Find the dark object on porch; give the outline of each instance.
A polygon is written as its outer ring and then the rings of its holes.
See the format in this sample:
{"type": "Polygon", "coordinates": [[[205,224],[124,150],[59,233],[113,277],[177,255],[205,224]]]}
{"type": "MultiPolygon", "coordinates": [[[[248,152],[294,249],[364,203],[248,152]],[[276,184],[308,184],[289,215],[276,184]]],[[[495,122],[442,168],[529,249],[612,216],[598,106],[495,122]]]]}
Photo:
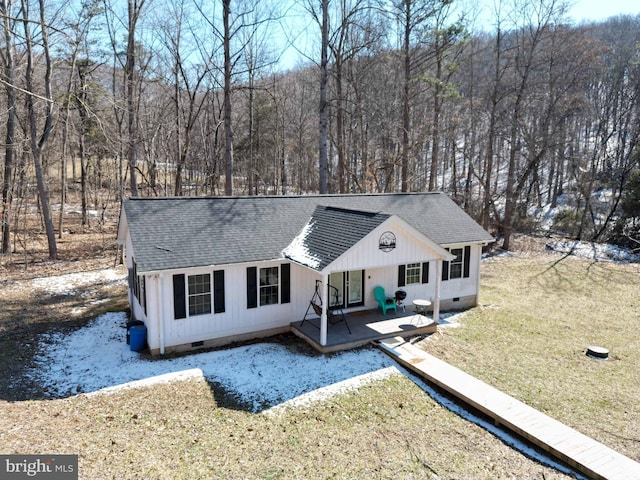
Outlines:
{"type": "MultiPolygon", "coordinates": [[[[322,284],[321,280],[316,280],[315,290],[302,322],[301,325],[306,321],[311,309],[320,317],[322,316],[322,299],[319,290],[322,284]]],[[[344,321],[348,331],[351,335],[351,330],[346,318],[346,316],[340,307],[333,307],[329,306],[327,309],[327,318],[330,324],[335,324],[344,321]]],[[[338,303],[338,290],[329,284],[329,288],[334,290],[334,303],[338,303]]]]}
{"type": "Polygon", "coordinates": [[[386,297],[384,290],[384,288],[380,286],[376,286],[374,289],[374,295],[378,304],[382,310],[385,315],[387,312],[387,310],[394,310],[397,314],[397,309],[396,300],[390,297],[386,297]]]}
{"type": "Polygon", "coordinates": [[[407,295],[406,291],[400,289],[395,292],[395,295],[396,305],[401,308],[406,312],[405,307],[404,303],[403,303],[407,296],[407,295]]]}
{"type": "MultiPolygon", "coordinates": [[[[336,324],[344,321],[347,328],[351,335],[351,330],[346,318],[346,316],[342,310],[339,310],[339,313],[335,313],[330,310],[327,310],[327,320],[332,324],[336,324]]],[[[311,306],[316,314],[321,317],[322,313],[322,308],[317,304],[311,301],[311,306]]]]}

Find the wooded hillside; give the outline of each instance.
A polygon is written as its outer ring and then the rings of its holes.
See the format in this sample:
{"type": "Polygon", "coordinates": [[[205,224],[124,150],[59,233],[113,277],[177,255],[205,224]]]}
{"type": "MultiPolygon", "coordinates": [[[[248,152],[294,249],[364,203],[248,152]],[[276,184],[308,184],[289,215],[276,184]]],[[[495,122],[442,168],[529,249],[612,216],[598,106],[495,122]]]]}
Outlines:
{"type": "Polygon", "coordinates": [[[444,190],[508,248],[513,231],[535,231],[532,210],[563,206],[562,214],[554,217],[553,230],[577,238],[637,244],[640,206],[640,16],[612,18],[600,24],[567,24],[565,4],[550,0],[504,2],[483,32],[469,20],[474,16],[449,0],[407,0],[390,4],[364,0],[296,2],[313,49],[303,49],[300,34],[281,35],[291,17],[277,3],[240,0],[215,2],[139,0],[92,0],[80,3],[58,1],[0,0],[2,111],[2,253],[8,254],[15,249],[11,233],[18,230],[24,205],[38,204],[51,258],[57,258],[56,235],[61,235],[67,194],[72,188],[81,198],[82,224],[88,224],[87,211],[113,208],[126,195],[250,195],[444,190]],[[277,60],[293,47],[308,57],[295,68],[284,72],[277,60]]]}

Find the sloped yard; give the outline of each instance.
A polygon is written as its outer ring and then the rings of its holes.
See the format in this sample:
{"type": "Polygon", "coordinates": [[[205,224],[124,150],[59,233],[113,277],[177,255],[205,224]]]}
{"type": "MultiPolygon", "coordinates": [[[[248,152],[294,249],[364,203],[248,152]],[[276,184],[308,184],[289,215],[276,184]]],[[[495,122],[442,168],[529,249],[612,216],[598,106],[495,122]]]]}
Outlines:
{"type": "MultiPolygon", "coordinates": [[[[11,295],[13,310],[25,316],[8,328],[5,316],[2,362],[12,374],[0,387],[0,450],[7,453],[79,453],[82,478],[568,478],[559,472],[527,458],[493,434],[449,411],[396,369],[387,357],[370,347],[339,355],[320,356],[291,336],[278,337],[266,342],[158,361],[129,351],[124,343],[123,314],[109,311],[122,309],[120,274],[104,269],[86,284],[76,277],[57,277],[52,281],[23,279],[22,292],[42,318],[33,324],[26,321],[30,314],[17,289],[11,295]],[[132,388],[116,387],[123,382],[144,380],[132,388]],[[83,305],[93,305],[90,311],[73,310],[83,305]],[[155,375],[167,375],[154,381],[145,380],[155,375]],[[105,387],[115,387],[104,393],[93,393],[105,387]],[[11,347],[21,355],[11,357],[11,347]]],[[[448,328],[422,342],[423,348],[627,455],[638,460],[640,344],[633,328],[638,325],[639,266],[566,259],[558,264],[559,254],[492,258],[483,262],[482,306],[450,320],[460,328],[448,328]],[[607,362],[590,359],[583,352],[594,342],[612,350],[607,362]]]]}
{"type": "Polygon", "coordinates": [[[464,318],[464,328],[450,329],[422,343],[422,347],[431,353],[635,460],[640,461],[640,361],[640,265],[589,260],[552,254],[516,255],[489,258],[482,263],[481,306],[467,313],[464,318]],[[607,361],[593,359],[585,354],[590,345],[603,346],[611,352],[607,361]]]}

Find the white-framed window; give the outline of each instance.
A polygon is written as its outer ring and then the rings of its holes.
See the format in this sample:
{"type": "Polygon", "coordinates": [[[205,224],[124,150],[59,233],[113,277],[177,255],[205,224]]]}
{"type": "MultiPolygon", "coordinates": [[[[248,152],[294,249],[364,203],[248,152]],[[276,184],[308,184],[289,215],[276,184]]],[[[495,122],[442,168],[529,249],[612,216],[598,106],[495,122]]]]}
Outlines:
{"type": "Polygon", "coordinates": [[[418,284],[422,283],[422,263],[411,263],[406,265],[405,274],[405,285],[418,284]]]}
{"type": "Polygon", "coordinates": [[[279,267],[274,267],[260,268],[259,273],[259,302],[260,306],[276,304],[279,303],[280,278],[279,273],[279,267]]]}
{"type": "Polygon", "coordinates": [[[211,314],[211,276],[208,274],[188,275],[188,308],[189,316],[201,315],[203,314],[211,314]]]}
{"type": "Polygon", "coordinates": [[[463,248],[454,248],[450,250],[451,254],[455,256],[455,259],[449,262],[449,267],[450,271],[449,274],[449,278],[452,279],[462,278],[463,270],[463,248]]]}
{"type": "Polygon", "coordinates": [[[291,264],[283,263],[282,264],[265,267],[251,266],[246,268],[247,274],[246,278],[247,282],[247,308],[250,309],[269,305],[290,303],[291,264]]]}
{"type": "Polygon", "coordinates": [[[420,263],[416,262],[407,264],[399,265],[398,270],[398,287],[402,287],[408,285],[425,284],[429,283],[429,262],[420,263]]]}
{"type": "Polygon", "coordinates": [[[471,258],[471,246],[468,245],[463,247],[447,248],[447,249],[454,257],[452,260],[443,262],[442,276],[442,280],[449,280],[454,279],[469,278],[471,273],[471,266],[470,262],[471,258]]]}
{"type": "Polygon", "coordinates": [[[183,273],[173,275],[173,291],[174,319],[179,320],[194,316],[211,314],[213,309],[213,313],[225,313],[225,293],[224,270],[215,270],[212,277],[211,273],[196,274],[190,275],[183,273]]]}

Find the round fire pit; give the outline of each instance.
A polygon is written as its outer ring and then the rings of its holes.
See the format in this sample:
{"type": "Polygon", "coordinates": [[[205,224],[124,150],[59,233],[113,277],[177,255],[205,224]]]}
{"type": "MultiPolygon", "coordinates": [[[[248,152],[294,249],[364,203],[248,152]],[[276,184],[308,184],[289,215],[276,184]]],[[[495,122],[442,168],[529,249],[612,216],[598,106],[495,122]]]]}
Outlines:
{"type": "Polygon", "coordinates": [[[587,352],[586,354],[591,357],[598,359],[607,359],[609,355],[609,350],[603,347],[597,346],[590,346],[587,348],[587,352]]]}

